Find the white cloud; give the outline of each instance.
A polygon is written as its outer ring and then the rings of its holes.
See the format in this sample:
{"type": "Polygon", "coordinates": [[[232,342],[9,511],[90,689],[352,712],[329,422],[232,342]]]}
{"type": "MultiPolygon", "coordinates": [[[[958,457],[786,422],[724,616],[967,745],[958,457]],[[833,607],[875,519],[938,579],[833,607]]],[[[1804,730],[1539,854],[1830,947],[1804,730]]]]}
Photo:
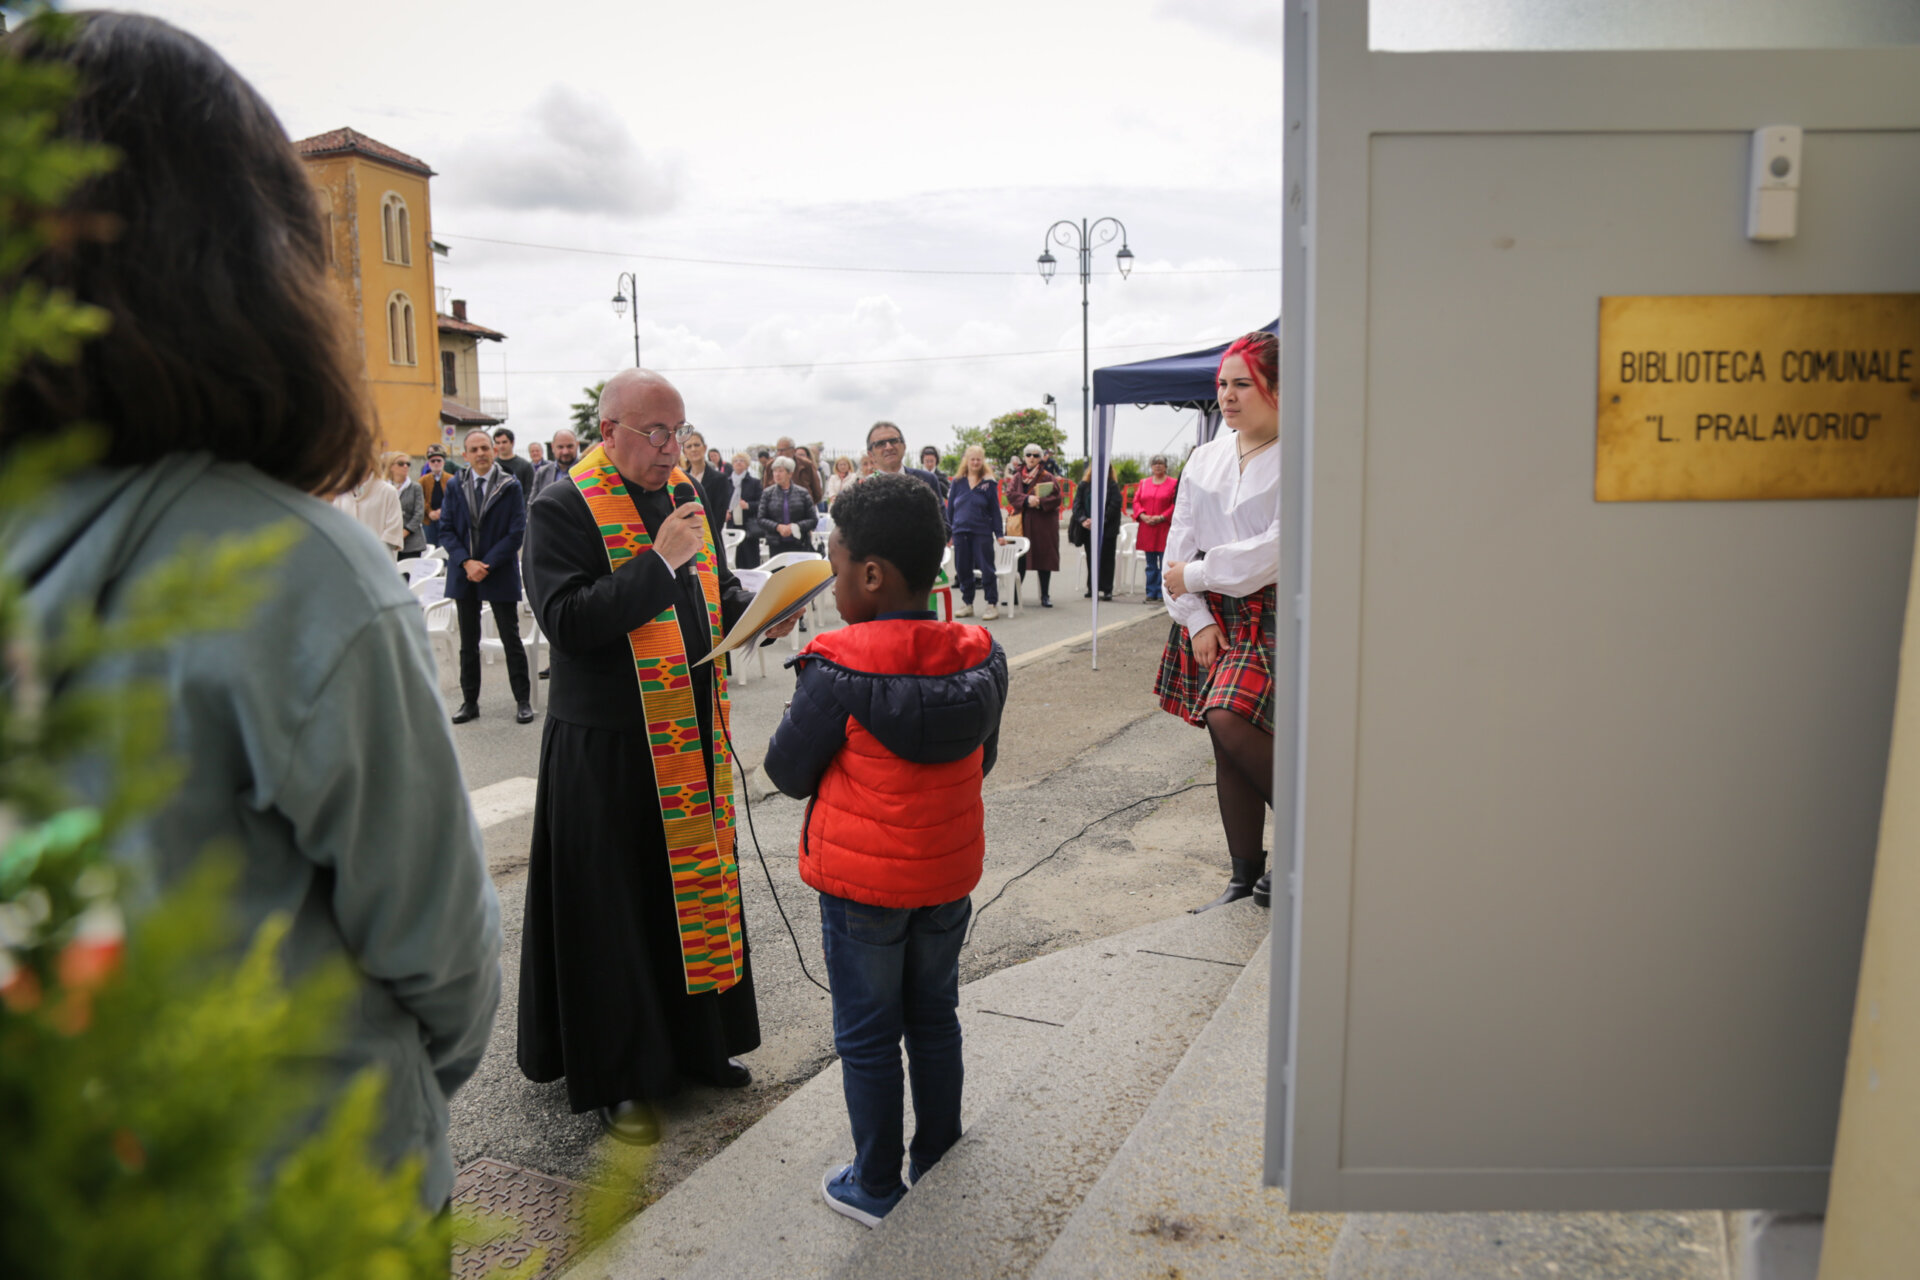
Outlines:
{"type": "Polygon", "coordinates": [[[500,133],[488,130],[459,144],[439,164],[448,196],[476,209],[553,210],[642,218],[671,211],[679,201],[683,164],[675,153],[653,154],[643,149],[622,118],[608,103],[569,86],[555,85],[543,94],[519,126],[500,133]]]}

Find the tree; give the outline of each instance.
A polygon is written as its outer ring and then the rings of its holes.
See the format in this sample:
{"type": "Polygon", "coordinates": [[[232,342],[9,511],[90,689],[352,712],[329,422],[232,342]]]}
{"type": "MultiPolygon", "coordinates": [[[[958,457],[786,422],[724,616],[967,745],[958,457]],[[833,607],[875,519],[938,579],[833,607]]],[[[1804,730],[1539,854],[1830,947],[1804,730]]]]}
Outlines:
{"type": "Polygon", "coordinates": [[[599,441],[600,437],[598,408],[601,395],[606,384],[604,379],[590,387],[583,389],[584,400],[571,405],[571,424],[583,451],[599,441]]]}
{"type": "Polygon", "coordinates": [[[1055,428],[1052,417],[1045,409],[1020,409],[997,417],[984,427],[958,427],[954,429],[956,443],[955,456],[963,455],[967,448],[978,444],[984,449],[988,459],[997,468],[1004,465],[1008,458],[1020,454],[1030,442],[1053,451],[1058,461],[1064,462],[1063,451],[1066,435],[1055,428]]]}

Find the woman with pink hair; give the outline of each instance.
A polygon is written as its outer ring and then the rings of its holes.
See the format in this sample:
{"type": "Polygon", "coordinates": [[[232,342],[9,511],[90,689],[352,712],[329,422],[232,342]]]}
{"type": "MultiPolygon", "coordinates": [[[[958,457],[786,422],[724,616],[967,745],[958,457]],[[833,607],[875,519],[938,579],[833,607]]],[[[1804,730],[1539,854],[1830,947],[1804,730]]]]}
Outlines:
{"type": "Polygon", "coordinates": [[[1163,584],[1173,622],[1154,689],[1164,709],[1209,732],[1215,754],[1218,798],[1232,868],[1226,891],[1196,912],[1253,896],[1258,906],[1270,906],[1271,879],[1262,842],[1272,794],[1273,724],[1272,660],[1278,555],[1278,341],[1272,333],[1254,332],[1234,341],[1224,353],[1217,378],[1217,396],[1226,430],[1192,452],[1183,470],[1167,537],[1163,584]]]}

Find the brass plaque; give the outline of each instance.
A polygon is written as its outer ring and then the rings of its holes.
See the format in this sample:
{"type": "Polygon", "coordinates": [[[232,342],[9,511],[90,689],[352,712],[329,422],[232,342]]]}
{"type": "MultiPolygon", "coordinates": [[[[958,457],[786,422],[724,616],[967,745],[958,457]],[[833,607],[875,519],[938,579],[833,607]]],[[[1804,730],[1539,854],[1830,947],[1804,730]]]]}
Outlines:
{"type": "Polygon", "coordinates": [[[1600,300],[1597,441],[1595,496],[1597,501],[1653,501],[1893,497],[1920,494],[1920,294],[1605,297],[1600,300]]]}

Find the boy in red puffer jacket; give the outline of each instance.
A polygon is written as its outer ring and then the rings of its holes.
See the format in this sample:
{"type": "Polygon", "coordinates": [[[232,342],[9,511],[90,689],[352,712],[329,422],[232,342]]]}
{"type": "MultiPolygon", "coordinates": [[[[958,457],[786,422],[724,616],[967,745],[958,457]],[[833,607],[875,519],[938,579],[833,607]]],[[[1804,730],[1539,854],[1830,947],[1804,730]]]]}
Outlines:
{"type": "Polygon", "coordinates": [[[882,473],[840,493],[829,543],[836,603],[848,626],[818,637],[791,661],[798,668],[795,694],[765,756],[766,775],[786,794],[809,800],[798,861],[802,879],[819,891],[825,957],[832,994],[834,1030],[855,1144],[855,1162],[827,1173],[821,1191],[832,1209],[872,1227],[905,1195],[900,1166],[905,1153],[911,1185],[960,1138],[962,1064],[957,962],[984,856],[983,777],[994,763],[1008,674],[1005,652],[982,627],[942,623],[925,606],[946,546],[939,504],[928,487],[910,476],[882,473]],[[911,1152],[903,1151],[901,1039],[907,1046],[916,1120],[911,1152]]]}

